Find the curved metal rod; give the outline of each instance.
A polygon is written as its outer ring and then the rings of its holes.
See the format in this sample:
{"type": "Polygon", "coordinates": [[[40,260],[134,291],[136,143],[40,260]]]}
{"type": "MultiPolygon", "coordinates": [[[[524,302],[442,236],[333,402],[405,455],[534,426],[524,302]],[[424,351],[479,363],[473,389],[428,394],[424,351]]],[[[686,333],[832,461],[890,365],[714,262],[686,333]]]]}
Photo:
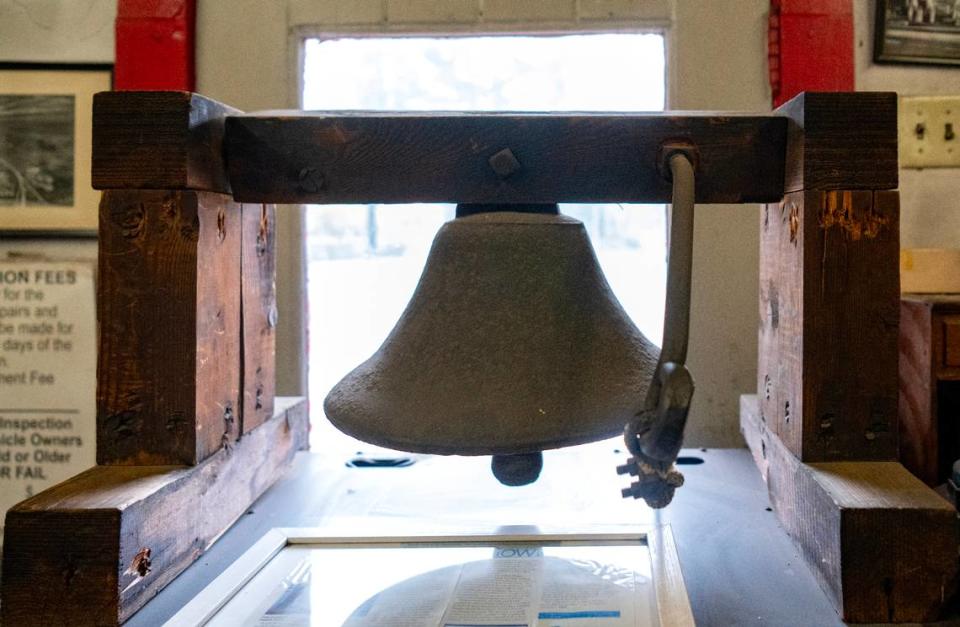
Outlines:
{"type": "Polygon", "coordinates": [[[694,168],[691,157],[681,149],[668,155],[673,184],[673,200],[671,211],[664,332],[660,357],[642,409],[625,428],[625,442],[632,455],[627,464],[618,468],[619,473],[637,476],[638,480],[622,492],[625,497],[644,498],[653,508],[663,507],[672,500],[674,489],[683,484],[683,476],[672,467],[682,445],[683,434],[694,387],[692,379],[685,365],[688,343],[692,262],[695,189],[694,168]]]}
{"type": "Polygon", "coordinates": [[[691,158],[679,150],[668,156],[673,185],[673,199],[668,237],[668,260],[663,341],[658,363],[641,412],[627,428],[635,437],[627,439],[627,446],[634,455],[642,453],[663,461],[671,461],[677,455],[657,449],[674,447],[653,446],[653,450],[641,451],[636,436],[651,429],[649,412],[655,412],[662,401],[664,378],[677,378],[664,371],[676,372],[677,366],[684,367],[688,345],[690,300],[692,268],[695,183],[694,170],[691,158]]]}
{"type": "Polygon", "coordinates": [[[687,354],[693,246],[694,204],[695,195],[694,169],[689,157],[681,152],[675,152],[668,158],[673,181],[672,194],[671,222],[668,236],[669,242],[666,300],[663,341],[659,363],[673,362],[684,365],[687,354]]]}

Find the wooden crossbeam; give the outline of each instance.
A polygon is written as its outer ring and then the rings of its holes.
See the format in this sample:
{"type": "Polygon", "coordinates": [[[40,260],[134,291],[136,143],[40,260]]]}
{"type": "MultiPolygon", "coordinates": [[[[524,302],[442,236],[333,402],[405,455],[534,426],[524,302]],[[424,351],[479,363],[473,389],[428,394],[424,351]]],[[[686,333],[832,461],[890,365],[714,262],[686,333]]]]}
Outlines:
{"type": "Polygon", "coordinates": [[[672,187],[663,170],[663,145],[682,142],[696,147],[698,203],[738,203],[779,199],[783,189],[786,119],[768,116],[633,114],[564,114],[324,113],[280,112],[227,117],[226,148],[231,185],[238,200],[294,203],[445,202],[474,203],[631,202],[669,202],[672,187]]]}
{"type": "Polygon", "coordinates": [[[776,202],[786,192],[807,189],[893,189],[897,187],[896,96],[891,93],[803,93],[772,114],[750,115],[681,112],[661,114],[546,114],[338,112],[334,113],[272,112],[245,115],[225,105],[188,92],[109,92],[96,95],[94,110],[93,185],[98,189],[186,189],[231,192],[241,201],[276,203],[462,202],[481,203],[618,202],[669,202],[670,185],[662,170],[660,148],[674,142],[693,144],[698,152],[697,203],[776,202]]]}

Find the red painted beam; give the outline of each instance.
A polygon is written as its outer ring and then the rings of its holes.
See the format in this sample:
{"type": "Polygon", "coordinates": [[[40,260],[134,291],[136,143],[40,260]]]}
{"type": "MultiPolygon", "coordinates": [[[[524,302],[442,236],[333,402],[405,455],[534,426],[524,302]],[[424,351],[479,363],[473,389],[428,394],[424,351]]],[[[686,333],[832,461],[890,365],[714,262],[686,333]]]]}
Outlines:
{"type": "Polygon", "coordinates": [[[116,90],[180,90],[193,91],[195,87],[195,28],[196,0],[118,0],[118,14],[116,24],[116,56],[114,74],[114,85],[116,90]]]}
{"type": "Polygon", "coordinates": [[[853,8],[851,0],[770,0],[768,51],[770,77],[774,107],[779,106],[802,91],[851,91],[855,90],[853,8]]]}

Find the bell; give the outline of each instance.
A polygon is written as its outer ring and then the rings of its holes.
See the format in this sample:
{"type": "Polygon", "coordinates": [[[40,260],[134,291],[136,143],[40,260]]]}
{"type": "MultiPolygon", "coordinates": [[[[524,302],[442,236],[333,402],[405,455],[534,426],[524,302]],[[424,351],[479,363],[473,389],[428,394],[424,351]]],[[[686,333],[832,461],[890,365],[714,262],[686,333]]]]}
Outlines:
{"type": "Polygon", "coordinates": [[[457,218],[443,225],[436,235],[418,285],[403,315],[377,352],[337,383],[323,404],[327,417],[338,429],[361,440],[395,449],[422,453],[494,456],[493,469],[502,482],[516,486],[537,479],[543,450],[589,442],[616,436],[641,412],[660,352],[634,325],[607,284],[582,222],[557,213],[556,205],[534,206],[534,212],[520,212],[509,206],[459,206],[457,218]]]}

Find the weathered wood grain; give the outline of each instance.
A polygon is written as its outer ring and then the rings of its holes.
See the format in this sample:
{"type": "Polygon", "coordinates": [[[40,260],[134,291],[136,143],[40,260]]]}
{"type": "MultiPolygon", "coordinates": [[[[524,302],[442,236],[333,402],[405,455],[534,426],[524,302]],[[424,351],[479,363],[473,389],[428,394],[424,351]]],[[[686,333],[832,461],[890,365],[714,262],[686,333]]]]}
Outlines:
{"type": "Polygon", "coordinates": [[[157,91],[142,92],[124,91],[97,93],[94,99],[93,130],[92,182],[95,189],[141,189],[202,190],[228,193],[230,189],[223,158],[224,118],[240,111],[204,97],[187,92],[157,91]]]}
{"type": "Polygon", "coordinates": [[[308,421],[305,399],[278,399],[276,415],[229,449],[222,450],[198,466],[98,466],[15,506],[7,513],[3,560],[2,613],[3,625],[119,625],[201,555],[288,468],[296,451],[307,449],[308,421]]]}
{"type": "Polygon", "coordinates": [[[899,342],[899,414],[900,460],[909,470],[931,487],[945,482],[950,475],[953,462],[960,457],[960,429],[956,419],[956,405],[960,392],[960,369],[957,362],[957,334],[960,329],[960,295],[942,294],[909,294],[902,297],[899,342]]]}
{"type": "Polygon", "coordinates": [[[850,622],[922,622],[936,619],[952,589],[957,570],[957,518],[952,506],[895,462],[840,462],[805,464],[799,461],[774,432],[763,429],[756,396],[746,396],[741,399],[741,429],[755,457],[767,460],[761,467],[775,512],[843,619],[850,622]]]}
{"type": "Polygon", "coordinates": [[[239,434],[240,388],[240,271],[241,207],[222,194],[187,191],[129,191],[107,190],[101,203],[98,302],[100,324],[97,403],[97,457],[100,464],[196,464],[234,440],[239,434]]]}
{"type": "Polygon", "coordinates": [[[761,414],[758,395],[740,395],[740,431],[759,471],[763,480],[767,481],[768,467],[768,461],[766,451],[766,445],[764,439],[767,428],[761,414]]]}
{"type": "Polygon", "coordinates": [[[897,460],[897,382],[899,293],[898,270],[899,232],[899,199],[896,191],[807,191],[790,193],[780,204],[767,204],[761,212],[760,313],[758,383],[761,416],[766,424],[801,461],[897,460]]]}
{"type": "Polygon", "coordinates": [[[939,435],[937,425],[937,413],[936,364],[939,354],[932,340],[934,330],[932,302],[903,299],[901,303],[901,314],[899,338],[899,409],[900,461],[919,478],[931,486],[938,485],[939,463],[939,435]]]}
{"type": "Polygon", "coordinates": [[[275,330],[277,318],[275,276],[276,232],[275,206],[267,204],[242,204],[242,295],[241,312],[243,341],[242,346],[242,400],[240,433],[247,433],[272,416],[275,390],[275,330]]]}
{"type": "Polygon", "coordinates": [[[806,92],[797,96],[777,109],[776,113],[790,119],[786,156],[785,191],[820,190],[895,189],[898,185],[897,98],[893,92],[858,92],[854,93],[806,92]]]}
{"type": "Polygon", "coordinates": [[[472,203],[669,202],[672,188],[662,169],[661,146],[666,142],[692,142],[697,152],[696,201],[702,203],[774,202],[782,196],[787,119],[767,116],[624,114],[579,114],[331,113],[276,112],[227,118],[225,147],[234,197],[243,202],[309,203],[436,202],[472,203]]]}

